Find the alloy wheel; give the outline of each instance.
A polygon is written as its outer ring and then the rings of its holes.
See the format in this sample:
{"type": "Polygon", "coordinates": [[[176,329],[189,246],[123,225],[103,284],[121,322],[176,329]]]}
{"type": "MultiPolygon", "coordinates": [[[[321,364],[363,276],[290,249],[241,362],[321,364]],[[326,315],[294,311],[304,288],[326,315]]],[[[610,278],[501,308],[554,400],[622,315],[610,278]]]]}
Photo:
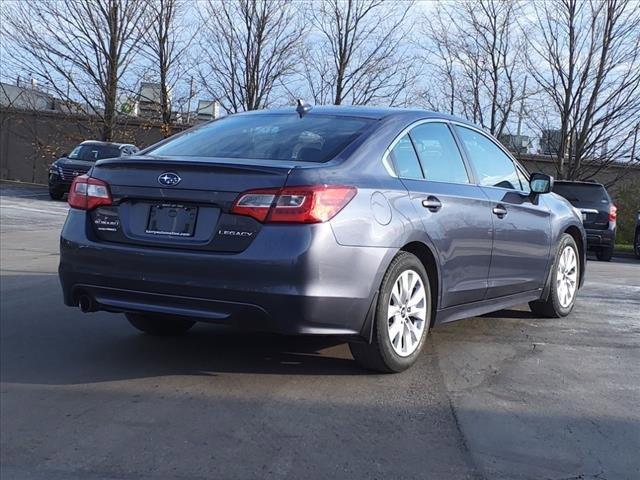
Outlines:
{"type": "Polygon", "coordinates": [[[562,307],[565,308],[569,306],[573,300],[577,288],[578,272],[578,268],[577,257],[574,248],[567,246],[562,251],[560,257],[556,276],[558,299],[562,307]]]}
{"type": "Polygon", "coordinates": [[[427,297],[423,281],[419,274],[413,270],[404,270],[394,282],[391,293],[387,313],[387,322],[389,339],[394,350],[399,356],[406,357],[415,352],[419,344],[426,326],[427,297]]]}

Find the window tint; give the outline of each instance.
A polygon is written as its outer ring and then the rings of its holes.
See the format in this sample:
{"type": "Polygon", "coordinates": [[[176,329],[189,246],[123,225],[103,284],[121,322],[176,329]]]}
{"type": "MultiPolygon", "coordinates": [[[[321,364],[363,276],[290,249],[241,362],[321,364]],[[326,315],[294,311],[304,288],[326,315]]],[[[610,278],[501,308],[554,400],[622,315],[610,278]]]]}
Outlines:
{"type": "Polygon", "coordinates": [[[609,204],[609,198],[604,186],[597,184],[563,183],[554,183],[553,192],[557,193],[569,200],[575,202],[598,203],[609,204]]]}
{"type": "Polygon", "coordinates": [[[372,120],[363,118],[341,117],[309,114],[301,118],[296,114],[255,114],[226,117],[187,132],[174,138],[150,151],[151,155],[168,156],[190,156],[261,160],[286,160],[316,162],[324,162],[330,160],[355,139],[372,120]]]}
{"type": "Polygon", "coordinates": [[[510,158],[491,140],[487,137],[473,130],[467,128],[456,126],[458,132],[473,164],[477,173],[480,185],[521,190],[521,187],[515,167],[510,158]]]}
{"type": "Polygon", "coordinates": [[[408,135],[404,135],[392,149],[390,157],[393,162],[396,173],[400,178],[421,179],[424,177],[414,148],[408,135]]]}
{"type": "Polygon", "coordinates": [[[89,161],[94,161],[102,159],[116,158],[121,156],[121,151],[117,146],[103,145],[78,145],[68,156],[68,158],[73,159],[89,161]]]}
{"type": "Polygon", "coordinates": [[[453,137],[448,127],[442,123],[426,123],[411,129],[410,136],[413,141],[423,168],[425,179],[432,181],[459,183],[469,183],[469,179],[460,153],[453,137]]]}

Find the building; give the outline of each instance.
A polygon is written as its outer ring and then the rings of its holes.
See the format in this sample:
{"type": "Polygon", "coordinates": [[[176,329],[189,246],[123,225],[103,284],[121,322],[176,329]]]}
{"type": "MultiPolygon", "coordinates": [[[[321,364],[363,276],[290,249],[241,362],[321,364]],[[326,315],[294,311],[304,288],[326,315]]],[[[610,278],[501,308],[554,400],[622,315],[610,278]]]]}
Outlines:
{"type": "Polygon", "coordinates": [[[546,155],[556,155],[560,153],[561,135],[560,130],[554,129],[544,129],[541,131],[540,144],[540,149],[539,153],[546,155]]]}
{"type": "Polygon", "coordinates": [[[69,113],[81,113],[85,110],[77,103],[63,100],[38,88],[33,79],[29,84],[23,85],[18,81],[16,85],[4,83],[0,83],[0,106],[6,108],[11,108],[24,110],[47,111],[69,113]]]}
{"type": "Polygon", "coordinates": [[[212,120],[220,117],[220,105],[217,101],[203,100],[199,100],[196,113],[196,120],[200,122],[212,120]]]}
{"type": "Polygon", "coordinates": [[[499,136],[499,141],[512,152],[516,154],[524,154],[529,153],[529,149],[532,141],[531,137],[524,135],[520,135],[504,134],[499,136]]]}
{"type": "MultiPolygon", "coordinates": [[[[141,82],[135,107],[133,109],[134,115],[146,118],[155,118],[159,119],[161,115],[162,89],[160,83],[146,82],[141,82]]],[[[171,96],[169,91],[169,103],[171,103],[171,96]]]]}

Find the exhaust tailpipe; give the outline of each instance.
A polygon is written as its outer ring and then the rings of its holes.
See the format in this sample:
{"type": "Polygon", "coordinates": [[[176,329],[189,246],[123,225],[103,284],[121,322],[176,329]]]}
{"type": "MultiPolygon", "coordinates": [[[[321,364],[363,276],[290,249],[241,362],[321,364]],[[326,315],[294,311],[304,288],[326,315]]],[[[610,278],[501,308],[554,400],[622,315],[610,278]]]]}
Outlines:
{"type": "Polygon", "coordinates": [[[97,305],[91,296],[87,294],[83,294],[79,296],[78,302],[80,310],[84,313],[94,312],[98,310],[97,305]]]}

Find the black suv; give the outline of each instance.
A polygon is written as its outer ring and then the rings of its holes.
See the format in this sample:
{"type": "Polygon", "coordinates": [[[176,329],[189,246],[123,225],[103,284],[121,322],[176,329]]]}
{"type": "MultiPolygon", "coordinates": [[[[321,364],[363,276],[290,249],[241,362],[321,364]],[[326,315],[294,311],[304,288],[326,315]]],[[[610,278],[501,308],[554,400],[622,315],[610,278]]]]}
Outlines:
{"type": "Polygon", "coordinates": [[[140,151],[135,145],[96,141],[84,141],[73,149],[70,154],[65,154],[51,165],[49,171],[49,181],[48,179],[50,197],[55,200],[60,200],[64,194],[68,192],[72,182],[75,177],[88,172],[97,160],[131,155],[140,151]]]}
{"type": "Polygon", "coordinates": [[[609,262],[613,255],[616,235],[616,228],[617,208],[603,185],[598,183],[590,182],[556,181],[553,188],[554,192],[566,198],[576,208],[581,212],[584,226],[587,234],[588,249],[595,251],[598,260],[609,262]]]}

